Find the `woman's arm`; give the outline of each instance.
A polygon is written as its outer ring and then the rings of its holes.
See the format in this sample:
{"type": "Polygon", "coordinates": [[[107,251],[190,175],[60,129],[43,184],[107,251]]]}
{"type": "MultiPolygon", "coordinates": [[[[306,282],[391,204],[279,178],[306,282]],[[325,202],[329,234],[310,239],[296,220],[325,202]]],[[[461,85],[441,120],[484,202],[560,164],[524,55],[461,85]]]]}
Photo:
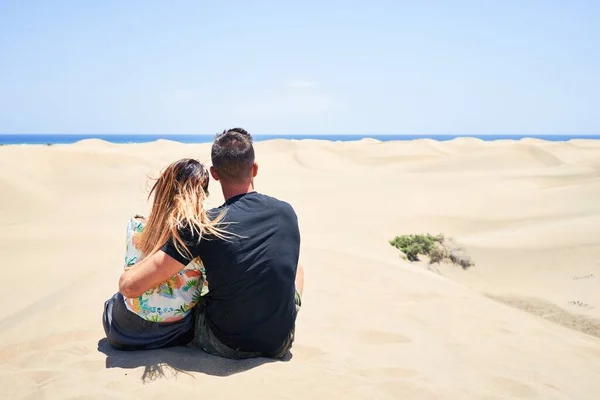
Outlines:
{"type": "Polygon", "coordinates": [[[158,250],[155,254],[127,269],[121,276],[119,280],[119,291],[123,296],[131,298],[138,297],[145,292],[161,284],[183,269],[185,265],[171,257],[161,250],[158,250]]]}

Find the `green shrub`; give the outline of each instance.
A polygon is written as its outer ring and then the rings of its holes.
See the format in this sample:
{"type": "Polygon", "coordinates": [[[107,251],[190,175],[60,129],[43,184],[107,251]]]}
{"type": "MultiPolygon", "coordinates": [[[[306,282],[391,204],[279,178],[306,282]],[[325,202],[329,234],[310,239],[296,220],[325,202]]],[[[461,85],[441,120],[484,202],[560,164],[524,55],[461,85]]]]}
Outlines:
{"type": "Polygon", "coordinates": [[[403,252],[408,260],[412,262],[419,261],[419,255],[428,256],[430,264],[438,264],[444,261],[448,261],[454,264],[460,265],[464,270],[474,265],[471,259],[467,256],[463,250],[453,245],[451,241],[446,239],[442,234],[435,236],[428,234],[420,235],[407,235],[397,236],[388,243],[397,248],[403,252]]]}

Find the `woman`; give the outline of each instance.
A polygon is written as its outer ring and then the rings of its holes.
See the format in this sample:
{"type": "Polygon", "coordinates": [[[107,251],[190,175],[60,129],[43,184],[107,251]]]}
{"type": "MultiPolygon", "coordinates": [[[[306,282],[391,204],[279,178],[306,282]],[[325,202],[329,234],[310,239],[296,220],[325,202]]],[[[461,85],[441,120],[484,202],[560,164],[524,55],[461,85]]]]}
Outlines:
{"type": "MultiPolygon", "coordinates": [[[[105,304],[103,318],[104,329],[109,343],[114,347],[121,350],[133,350],[152,349],[172,346],[185,345],[193,339],[193,322],[192,309],[207,290],[203,266],[201,260],[195,258],[181,271],[174,271],[171,278],[163,282],[155,282],[156,286],[134,297],[124,297],[120,292],[113,295],[105,304]]],[[[192,159],[182,159],[168,166],[150,191],[149,198],[154,194],[154,200],[148,220],[136,215],[128,222],[125,264],[125,270],[134,270],[141,261],[157,252],[166,242],[172,239],[181,255],[190,254],[186,245],[177,231],[184,226],[190,228],[199,241],[204,233],[222,237],[224,232],[216,226],[222,215],[211,221],[207,215],[205,206],[208,193],[209,176],[207,170],[199,161],[192,159]]]]}

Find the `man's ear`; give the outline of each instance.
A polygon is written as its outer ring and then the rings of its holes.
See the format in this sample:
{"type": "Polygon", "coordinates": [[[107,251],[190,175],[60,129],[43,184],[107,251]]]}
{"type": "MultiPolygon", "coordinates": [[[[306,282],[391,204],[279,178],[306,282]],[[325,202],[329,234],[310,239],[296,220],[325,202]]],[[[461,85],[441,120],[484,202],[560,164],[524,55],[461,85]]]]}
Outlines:
{"type": "Polygon", "coordinates": [[[215,166],[211,166],[210,169],[210,173],[213,178],[215,181],[219,181],[219,177],[217,172],[214,167],[215,166]]]}
{"type": "Polygon", "coordinates": [[[258,170],[258,164],[255,162],[253,165],[252,176],[253,178],[257,176],[258,170]]]}

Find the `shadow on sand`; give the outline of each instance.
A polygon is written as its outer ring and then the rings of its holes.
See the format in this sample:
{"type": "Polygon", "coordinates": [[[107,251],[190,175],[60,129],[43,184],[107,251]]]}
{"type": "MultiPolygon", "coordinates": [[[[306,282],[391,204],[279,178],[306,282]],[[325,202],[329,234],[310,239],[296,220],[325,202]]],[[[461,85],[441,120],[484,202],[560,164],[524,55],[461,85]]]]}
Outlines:
{"type": "Polygon", "coordinates": [[[98,343],[98,350],[106,355],[106,368],[116,368],[131,369],[145,367],[141,378],[143,382],[151,382],[161,378],[174,377],[180,373],[189,374],[193,372],[222,377],[228,376],[249,370],[268,363],[279,362],[288,362],[293,356],[289,352],[283,359],[279,360],[260,358],[241,360],[234,360],[213,356],[193,347],[173,347],[164,349],[136,351],[119,351],[110,346],[107,340],[103,338],[98,343]]]}

